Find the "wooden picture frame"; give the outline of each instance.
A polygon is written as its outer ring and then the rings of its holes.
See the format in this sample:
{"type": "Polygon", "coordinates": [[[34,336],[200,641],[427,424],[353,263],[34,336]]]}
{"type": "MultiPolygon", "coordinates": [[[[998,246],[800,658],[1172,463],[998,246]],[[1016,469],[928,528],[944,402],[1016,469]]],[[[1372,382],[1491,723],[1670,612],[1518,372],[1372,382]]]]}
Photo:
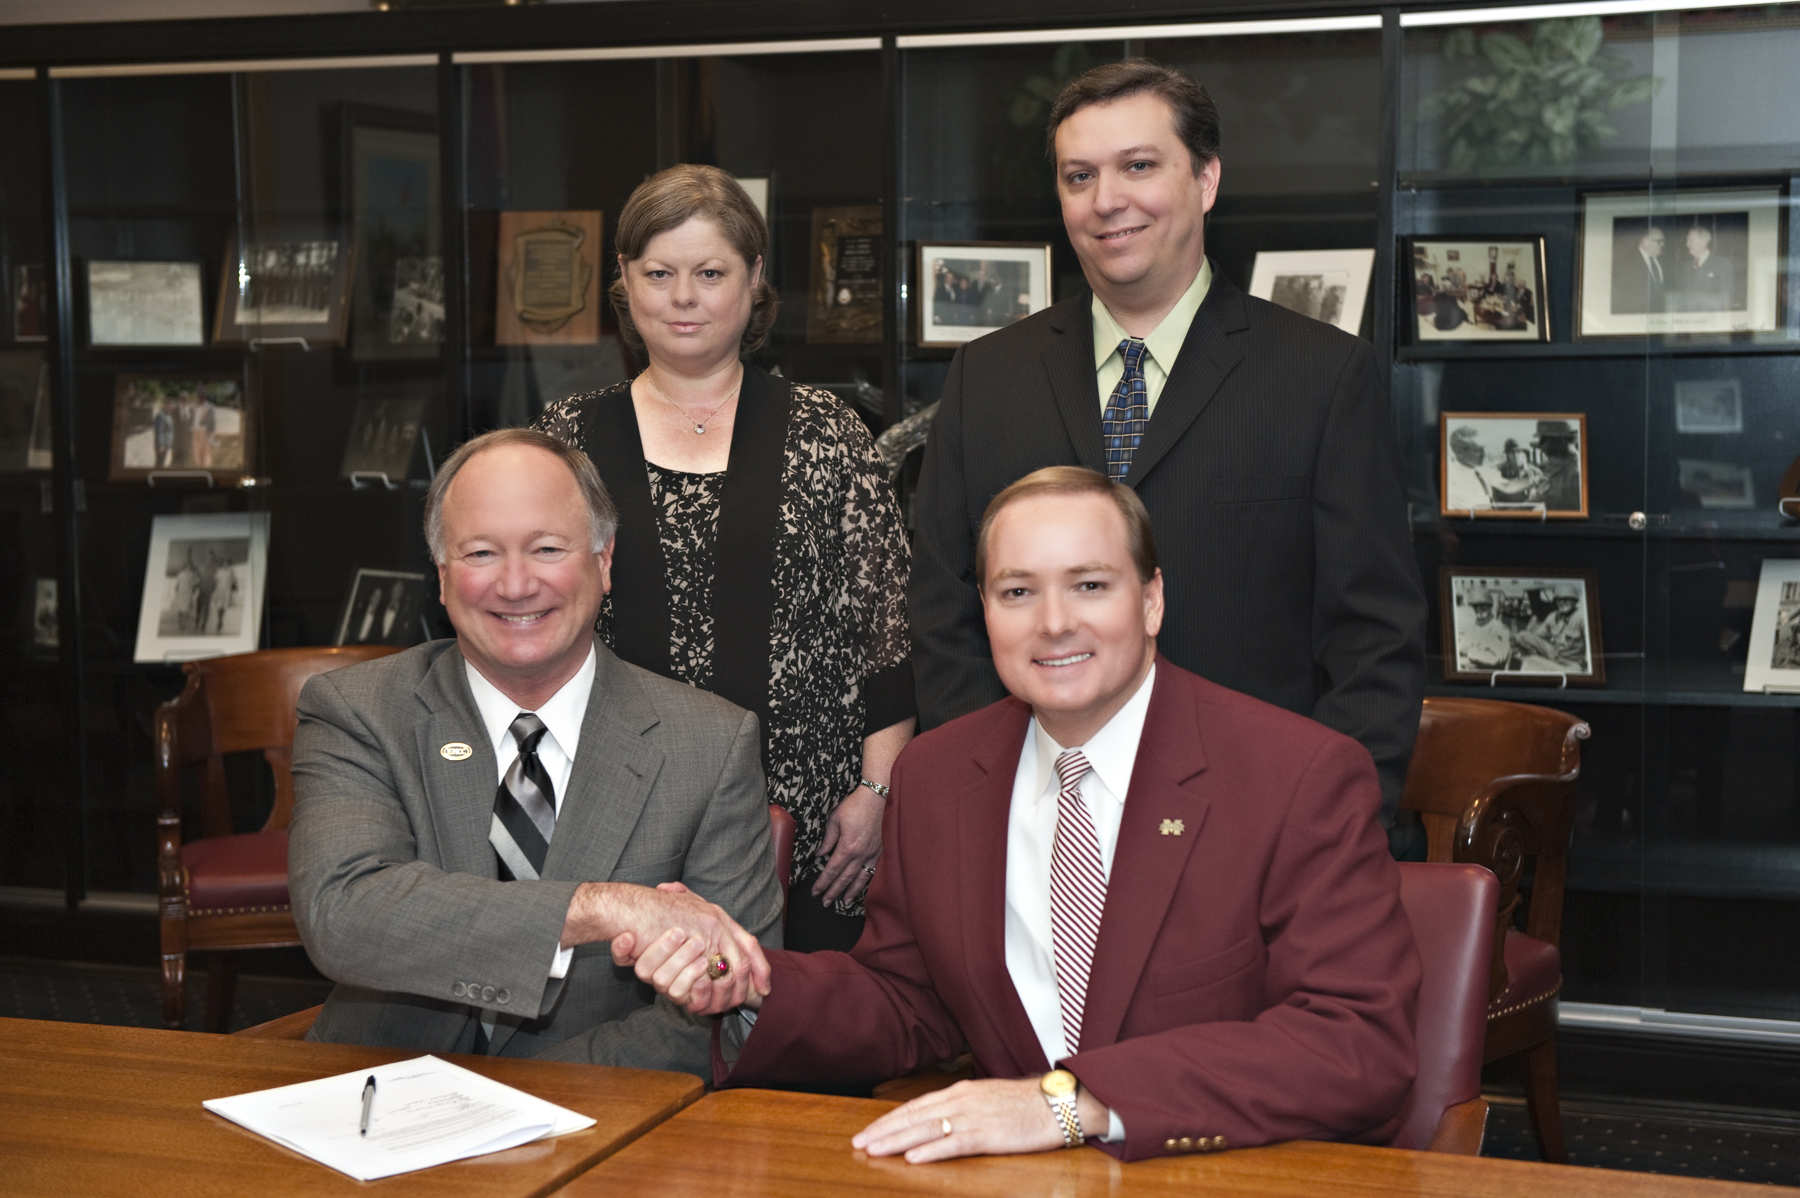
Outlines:
{"type": "Polygon", "coordinates": [[[129,373],[117,375],[108,477],[112,481],[146,481],[153,474],[209,473],[215,483],[234,482],[254,474],[256,462],[256,408],[250,373],[195,371],[191,372],[129,373]]]}
{"type": "Polygon", "coordinates": [[[495,345],[596,344],[600,337],[600,306],[605,289],[603,262],[603,214],[600,210],[578,211],[504,211],[499,214],[497,245],[495,345]]]}
{"type": "Polygon", "coordinates": [[[1001,241],[929,242],[916,245],[914,309],[917,313],[917,346],[954,348],[1046,309],[1051,303],[1052,275],[1052,247],[1050,243],[1001,241]]]}
{"type": "Polygon", "coordinates": [[[1439,415],[1439,514],[1443,517],[1577,520],[1589,518],[1588,430],[1585,412],[1483,412],[1445,411],[1439,415]]]}
{"type": "Polygon", "coordinates": [[[1604,686],[1605,674],[1595,571],[1583,570],[1440,566],[1440,603],[1444,679],[1492,684],[1505,680],[1574,686],[1604,686]]]}
{"type": "Polygon", "coordinates": [[[1403,259],[1410,271],[1411,319],[1397,319],[1397,326],[1410,329],[1414,344],[1453,342],[1549,342],[1551,337],[1544,236],[1543,235],[1466,235],[1416,236],[1403,240],[1403,259]],[[1531,275],[1528,288],[1524,276],[1528,269],[1531,275]]]}
{"type": "Polygon", "coordinates": [[[349,334],[353,362],[436,361],[441,355],[441,324],[436,341],[409,334],[395,339],[395,304],[405,273],[409,279],[421,278],[442,277],[442,228],[438,121],[432,114],[346,104],[340,111],[342,151],[342,211],[349,234],[352,275],[349,334]]]}
{"type": "Polygon", "coordinates": [[[235,230],[228,239],[215,314],[213,341],[222,345],[255,345],[276,341],[303,340],[308,347],[343,345],[346,336],[353,269],[349,240],[337,234],[304,230],[277,232],[246,241],[235,230]]]}

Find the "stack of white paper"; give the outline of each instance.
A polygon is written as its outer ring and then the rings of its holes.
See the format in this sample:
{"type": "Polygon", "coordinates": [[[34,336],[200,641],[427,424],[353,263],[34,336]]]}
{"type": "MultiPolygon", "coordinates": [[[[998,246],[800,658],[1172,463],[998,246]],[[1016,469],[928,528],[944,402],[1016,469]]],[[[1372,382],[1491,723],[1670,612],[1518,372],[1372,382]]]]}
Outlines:
{"type": "Polygon", "coordinates": [[[592,1127],[595,1121],[430,1055],[419,1058],[293,1085],[203,1102],[204,1108],[358,1180],[368,1181],[514,1147],[537,1139],[592,1127]],[[370,1075],[377,1079],[368,1134],[360,1134],[363,1088],[370,1075]]]}

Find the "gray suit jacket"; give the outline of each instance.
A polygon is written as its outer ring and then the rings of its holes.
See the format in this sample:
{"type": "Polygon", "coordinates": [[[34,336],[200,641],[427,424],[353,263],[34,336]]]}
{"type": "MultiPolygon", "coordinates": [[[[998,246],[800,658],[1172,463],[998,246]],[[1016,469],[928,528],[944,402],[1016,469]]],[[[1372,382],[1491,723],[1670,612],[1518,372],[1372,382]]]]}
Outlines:
{"type": "Polygon", "coordinates": [[[776,881],[756,718],[720,698],[623,663],[598,641],[596,675],[567,792],[540,881],[501,882],[487,838],[499,769],[467,684],[464,661],[454,640],[443,640],[311,679],[300,695],[293,761],[297,801],[289,835],[290,890],[301,937],[319,969],[338,983],[308,1038],[446,1052],[469,1051],[483,1011],[506,1014],[493,1040],[500,1053],[710,1074],[709,1030],[613,964],[606,942],[579,946],[562,983],[547,978],[571,899],[580,881],[679,882],[725,909],[766,945],[779,948],[782,901],[776,881]],[[474,751],[458,762],[439,751],[455,741],[474,751]]]}

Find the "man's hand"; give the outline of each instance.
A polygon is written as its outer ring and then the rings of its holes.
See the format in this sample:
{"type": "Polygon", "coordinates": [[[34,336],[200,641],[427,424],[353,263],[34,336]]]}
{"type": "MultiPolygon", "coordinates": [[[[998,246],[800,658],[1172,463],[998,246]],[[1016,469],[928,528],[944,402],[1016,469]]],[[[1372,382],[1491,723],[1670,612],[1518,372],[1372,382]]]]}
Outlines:
{"type": "MultiPolygon", "coordinates": [[[[1065,1141],[1059,1124],[1034,1078],[1017,1080],[984,1080],[964,1081],[913,1100],[880,1117],[852,1138],[852,1145],[875,1157],[903,1153],[912,1164],[972,1155],[1029,1153],[1061,1148],[1065,1141]],[[944,1135],[945,1120],[949,1120],[950,1134],[944,1135]]],[[[1080,1102],[1084,1129],[1091,1134],[1105,1133],[1105,1106],[1084,1091],[1080,1102]],[[1095,1128],[1087,1123],[1090,1111],[1097,1111],[1102,1122],[1095,1128]]]]}
{"type": "Polygon", "coordinates": [[[615,964],[634,966],[639,977],[694,1014],[711,1015],[743,1004],[749,996],[767,994],[770,984],[770,966],[758,942],[719,907],[696,896],[680,883],[665,883],[653,889],[625,883],[584,883],[578,888],[567,915],[562,940],[563,947],[609,939],[615,964]],[[710,979],[707,968],[713,955],[722,955],[731,967],[723,978],[710,979]]]}
{"type": "Polygon", "coordinates": [[[873,867],[881,852],[881,836],[885,799],[860,784],[840,802],[829,817],[820,853],[829,860],[811,889],[812,895],[828,907],[842,899],[853,899],[863,891],[873,876],[864,867],[873,867]]]}

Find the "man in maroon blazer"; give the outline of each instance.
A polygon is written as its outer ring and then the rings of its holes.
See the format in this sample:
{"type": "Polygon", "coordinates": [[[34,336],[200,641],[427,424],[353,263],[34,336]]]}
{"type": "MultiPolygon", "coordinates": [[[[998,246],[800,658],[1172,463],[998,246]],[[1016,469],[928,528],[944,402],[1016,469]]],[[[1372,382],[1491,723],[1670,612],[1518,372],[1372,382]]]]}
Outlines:
{"type": "MultiPolygon", "coordinates": [[[[997,496],[982,522],[976,565],[994,659],[1012,697],[919,736],[897,763],[865,932],[852,953],[770,953],[771,988],[721,1020],[714,1074],[722,1086],[867,1086],[971,1049],[980,1078],[912,1101],[875,1121],[852,1141],[873,1155],[903,1154],[914,1162],[971,1154],[1037,1151],[1091,1140],[1123,1159],[1304,1138],[1388,1142],[1415,1070],[1413,1020],[1420,970],[1393,863],[1374,815],[1381,796],[1370,754],[1349,737],[1181,670],[1155,652],[1164,605],[1148,518],[1134,492],[1091,471],[1065,465],[1032,473],[997,496]]],[[[638,975],[695,1010],[710,1010],[705,946],[669,935],[637,959],[638,975]]]]}

